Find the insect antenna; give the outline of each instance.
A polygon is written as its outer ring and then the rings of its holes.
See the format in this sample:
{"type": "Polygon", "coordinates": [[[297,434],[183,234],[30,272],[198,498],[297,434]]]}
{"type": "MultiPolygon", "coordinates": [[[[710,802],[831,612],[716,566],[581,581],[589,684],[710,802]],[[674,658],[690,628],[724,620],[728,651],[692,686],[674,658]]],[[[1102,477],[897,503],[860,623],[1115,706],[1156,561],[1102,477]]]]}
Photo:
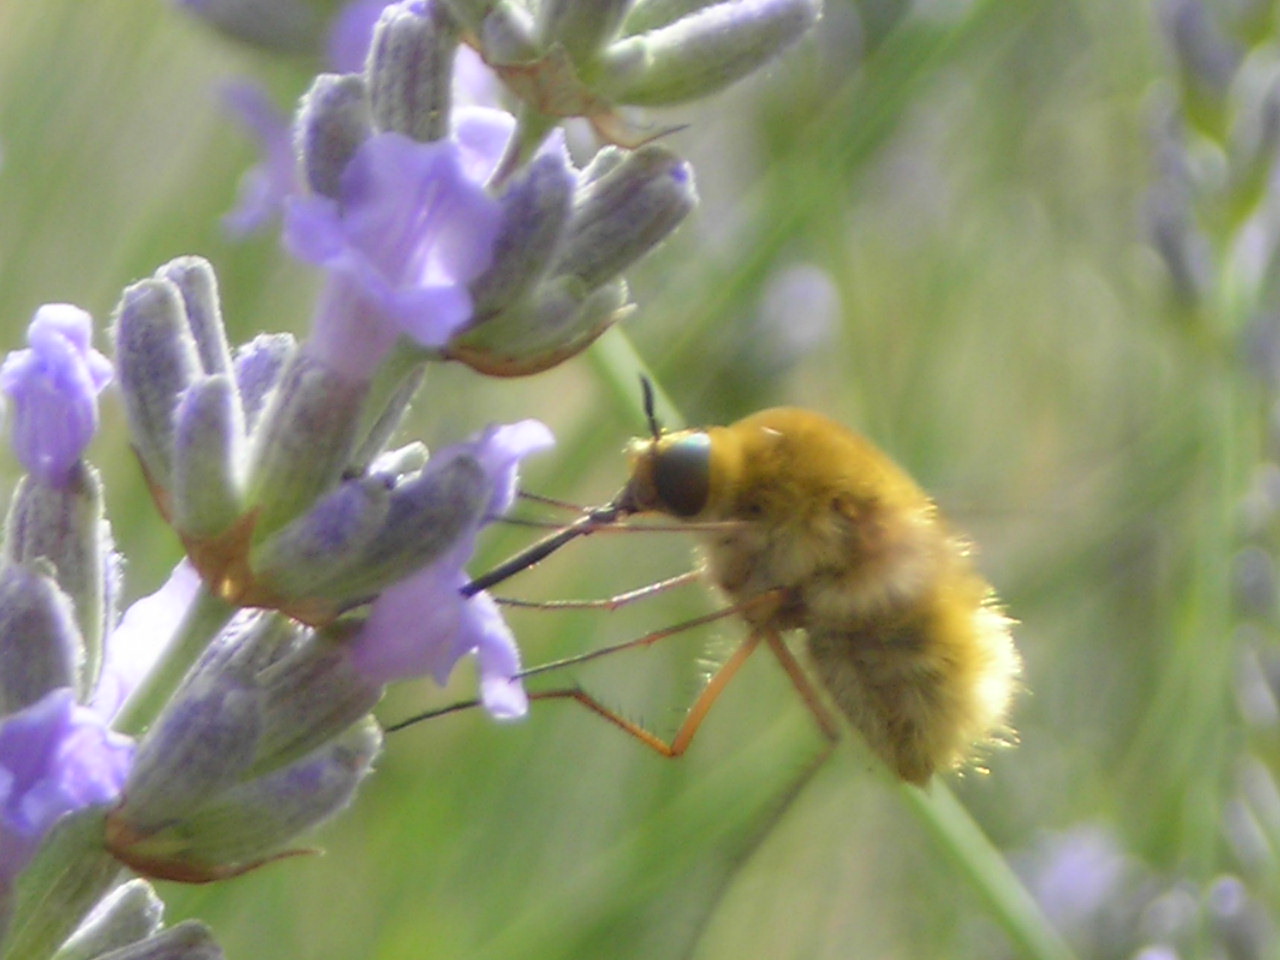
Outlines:
{"type": "Polygon", "coordinates": [[[659,439],[662,433],[662,429],[656,415],[656,398],[654,385],[647,375],[641,373],[640,379],[643,409],[648,427],[652,436],[655,440],[659,439]]]}

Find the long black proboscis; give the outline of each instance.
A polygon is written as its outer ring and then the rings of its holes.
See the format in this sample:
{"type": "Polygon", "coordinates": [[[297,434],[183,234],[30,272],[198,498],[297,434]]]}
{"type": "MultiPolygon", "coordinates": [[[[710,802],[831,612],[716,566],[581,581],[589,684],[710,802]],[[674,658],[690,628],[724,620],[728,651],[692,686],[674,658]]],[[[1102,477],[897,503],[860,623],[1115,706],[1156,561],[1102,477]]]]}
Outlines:
{"type": "Polygon", "coordinates": [[[538,541],[488,572],[472,580],[461,588],[461,593],[467,598],[500,583],[536,564],[572,540],[589,534],[599,527],[614,523],[627,512],[618,502],[614,501],[604,506],[592,509],[579,519],[565,528],[538,541]]]}

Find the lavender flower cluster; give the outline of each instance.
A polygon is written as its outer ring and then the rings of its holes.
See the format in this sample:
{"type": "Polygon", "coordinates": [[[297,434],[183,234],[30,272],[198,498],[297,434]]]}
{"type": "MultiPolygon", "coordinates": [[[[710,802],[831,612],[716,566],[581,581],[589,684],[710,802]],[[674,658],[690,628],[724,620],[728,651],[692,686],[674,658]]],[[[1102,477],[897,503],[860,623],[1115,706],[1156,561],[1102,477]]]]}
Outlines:
{"type": "Polygon", "coordinates": [[[162,905],[143,877],[206,883],[288,856],[298,835],[344,807],[372,768],[382,736],[370,713],[388,683],[428,674],[443,684],[461,657],[476,654],[483,705],[499,719],[526,712],[517,645],[491,598],[460,592],[479,530],[510,507],[522,458],[552,445],[550,431],[536,420],[484,428],[469,440],[429,453],[421,443],[389,444],[432,362],[459,361],[489,376],[536,373],[576,354],[632,309],[621,272],[661,243],[696,203],[691,169],[665,146],[638,143],[617,108],[702,97],[756,68],[796,40],[818,17],[818,0],[715,2],[547,0],[534,8],[488,0],[352,2],[326,23],[320,5],[298,0],[188,0],[183,7],[245,41],[294,50],[327,41],[337,72],[317,76],[289,127],[274,123],[256,94],[237,94],[265,149],[232,224],[242,229],[283,213],[285,246],[326,278],[306,339],[267,333],[233,349],[225,335],[215,272],[204,259],[182,256],[125,289],[112,321],[114,363],[93,349],[91,316],[68,303],[42,306],[30,323],[28,348],[8,355],[0,384],[10,401],[13,447],[25,471],[9,505],[0,574],[0,957],[200,957],[221,955],[208,930],[194,921],[162,930],[162,905]],[[114,379],[125,407],[131,440],[156,506],[187,554],[159,591],[118,613],[123,568],[104,515],[102,481],[83,455],[98,426],[98,395],[114,379]],[[457,65],[478,70],[472,50],[517,101],[515,112],[456,102],[457,65]],[[569,157],[558,121],[581,115],[612,142],[579,168],[569,157]]]}

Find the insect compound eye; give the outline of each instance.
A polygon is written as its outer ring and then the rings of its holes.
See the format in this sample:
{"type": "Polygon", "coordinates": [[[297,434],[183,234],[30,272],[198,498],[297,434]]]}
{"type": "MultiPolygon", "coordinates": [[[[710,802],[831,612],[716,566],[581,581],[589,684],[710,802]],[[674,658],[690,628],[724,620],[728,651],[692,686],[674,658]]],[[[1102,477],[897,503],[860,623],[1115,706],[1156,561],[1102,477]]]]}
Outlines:
{"type": "Polygon", "coordinates": [[[662,506],[675,516],[688,517],[696,515],[706,506],[710,488],[710,467],[711,439],[706,433],[690,433],[662,446],[656,452],[653,468],[654,489],[662,506]]]}

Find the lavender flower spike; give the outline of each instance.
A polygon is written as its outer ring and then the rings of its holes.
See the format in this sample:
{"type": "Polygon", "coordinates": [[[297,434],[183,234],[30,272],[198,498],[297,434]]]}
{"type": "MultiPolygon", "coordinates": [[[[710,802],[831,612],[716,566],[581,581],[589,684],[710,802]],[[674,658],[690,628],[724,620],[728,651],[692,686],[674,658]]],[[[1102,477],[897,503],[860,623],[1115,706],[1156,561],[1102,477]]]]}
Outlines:
{"type": "MultiPolygon", "coordinates": [[[[372,682],[383,683],[429,673],[443,685],[457,662],[466,653],[476,652],[481,676],[481,697],[488,711],[498,719],[517,718],[527,711],[527,698],[517,676],[520,666],[517,646],[494,601],[483,593],[467,599],[460,591],[468,579],[463,567],[472,552],[480,524],[460,538],[447,555],[384,591],[372,606],[368,620],[351,644],[354,666],[372,682]]],[[[486,516],[493,518],[508,510],[515,496],[517,463],[526,455],[548,447],[554,441],[548,429],[538,421],[528,420],[516,424],[490,428],[463,448],[481,465],[494,486],[486,516]]]]}
{"type": "Polygon", "coordinates": [[[9,354],[0,370],[0,388],[14,401],[14,447],[26,470],[44,484],[60,489],[70,481],[72,471],[98,426],[97,395],[113,376],[110,362],[91,347],[92,320],[88,313],[70,304],[47,304],[38,309],[27,331],[30,348],[9,354]]]}
{"type": "Polygon", "coordinates": [[[46,833],[64,816],[90,806],[111,803],[119,795],[132,760],[133,746],[127,739],[110,732],[99,714],[77,704],[70,688],[58,688],[24,710],[0,720],[0,889],[9,886],[35,853],[46,833]]]}

